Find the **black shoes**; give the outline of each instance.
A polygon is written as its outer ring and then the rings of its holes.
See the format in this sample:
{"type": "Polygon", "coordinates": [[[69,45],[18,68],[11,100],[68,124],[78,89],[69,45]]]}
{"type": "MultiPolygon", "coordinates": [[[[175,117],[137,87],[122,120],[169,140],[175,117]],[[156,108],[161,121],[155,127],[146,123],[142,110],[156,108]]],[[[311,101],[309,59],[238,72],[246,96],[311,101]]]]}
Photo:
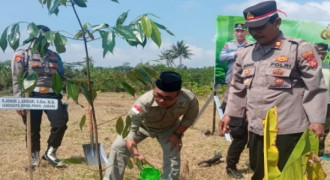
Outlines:
{"type": "Polygon", "coordinates": [[[242,179],[243,177],[242,173],[235,168],[228,168],[227,166],[226,170],[227,174],[231,176],[236,179],[242,179]]]}
{"type": "Polygon", "coordinates": [[[50,146],[42,157],[42,159],[46,160],[51,164],[56,167],[59,167],[64,166],[64,162],[60,161],[56,156],[56,151],[57,149],[51,146],[50,146]]]}

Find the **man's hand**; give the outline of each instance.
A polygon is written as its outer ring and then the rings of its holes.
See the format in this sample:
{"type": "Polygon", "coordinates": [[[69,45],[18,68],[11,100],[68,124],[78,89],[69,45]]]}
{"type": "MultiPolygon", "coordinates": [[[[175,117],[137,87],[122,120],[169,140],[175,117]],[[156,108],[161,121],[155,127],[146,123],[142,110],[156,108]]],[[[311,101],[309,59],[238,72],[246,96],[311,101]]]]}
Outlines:
{"type": "Polygon", "coordinates": [[[179,152],[180,152],[182,147],[182,142],[181,138],[176,137],[178,136],[172,135],[171,136],[167,138],[166,142],[171,142],[171,152],[175,146],[177,150],[179,152]]]}
{"type": "Polygon", "coordinates": [[[136,163],[136,159],[139,159],[144,165],[146,162],[145,158],[143,154],[139,153],[137,146],[137,142],[133,139],[129,139],[125,140],[126,145],[133,158],[133,161],[135,165],[136,163]]]}
{"type": "Polygon", "coordinates": [[[222,116],[224,117],[219,121],[218,126],[219,133],[222,134],[228,133],[230,131],[229,126],[229,124],[231,120],[230,116],[224,115],[226,116],[222,116]]]}
{"type": "Polygon", "coordinates": [[[19,114],[21,116],[25,117],[26,115],[26,111],[24,110],[16,110],[17,114],[19,114]]]}
{"type": "Polygon", "coordinates": [[[145,159],[144,155],[139,153],[140,154],[134,154],[132,155],[134,164],[138,164],[136,163],[136,159],[138,159],[144,164],[146,164],[147,163],[145,159]]]}
{"type": "Polygon", "coordinates": [[[319,123],[313,123],[309,125],[309,129],[312,130],[320,139],[324,134],[324,125],[319,123]]]}

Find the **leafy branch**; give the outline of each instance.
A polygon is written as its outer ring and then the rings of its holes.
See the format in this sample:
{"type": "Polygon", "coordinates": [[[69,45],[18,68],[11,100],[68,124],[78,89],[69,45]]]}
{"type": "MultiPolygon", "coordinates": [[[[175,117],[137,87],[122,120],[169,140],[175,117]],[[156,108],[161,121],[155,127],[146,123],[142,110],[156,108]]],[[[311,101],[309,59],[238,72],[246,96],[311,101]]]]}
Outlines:
{"type": "MultiPolygon", "coordinates": [[[[56,72],[53,76],[52,83],[52,87],[55,93],[59,93],[65,84],[68,97],[77,102],[80,90],[81,90],[91,107],[95,134],[96,144],[98,144],[97,124],[94,106],[93,102],[96,97],[96,92],[93,88],[90,73],[90,58],[88,53],[87,42],[99,39],[102,39],[103,57],[109,52],[113,53],[114,48],[116,44],[116,38],[124,39],[130,46],[140,46],[144,47],[150,38],[159,48],[162,41],[161,39],[160,30],[163,30],[171,35],[174,35],[166,27],[152,20],[149,16],[158,17],[152,14],[144,14],[136,18],[125,26],[125,22],[128,15],[128,11],[121,14],[118,18],[114,26],[110,27],[110,25],[106,23],[95,25],[88,23],[82,23],[76,10],[76,6],[83,8],[87,7],[86,0],[38,0],[42,6],[46,6],[50,15],[54,14],[58,15],[61,6],[66,7],[71,7],[80,26],[80,30],[72,37],[77,40],[83,40],[86,57],[87,81],[87,87],[85,83],[78,83],[70,79],[68,79],[64,84],[56,72]]],[[[46,54],[47,45],[55,45],[56,50],[58,53],[62,53],[66,51],[67,38],[58,31],[52,31],[44,32],[38,29],[35,23],[31,23],[27,25],[27,30],[29,37],[23,41],[23,45],[31,42],[32,53],[38,51],[43,58],[46,54]]],[[[19,22],[5,28],[0,38],[0,46],[3,52],[5,51],[8,45],[14,50],[18,49],[20,42],[20,29],[19,22]]],[[[152,84],[152,75],[157,74],[149,68],[137,68],[127,73],[126,78],[133,82],[138,81],[145,85],[149,83],[152,84]]],[[[122,87],[128,91],[131,95],[135,95],[135,89],[122,77],[121,82],[122,87]]],[[[98,146],[96,146],[97,154],[99,162],[99,167],[100,179],[102,179],[102,168],[98,146]]],[[[120,133],[126,133],[130,123],[127,119],[125,127],[120,133]]],[[[83,115],[80,125],[82,127],[86,119],[83,115]]],[[[38,76],[33,76],[34,80],[36,80],[38,76]]],[[[110,0],[117,3],[119,2],[116,0],[110,0]]],[[[121,122],[120,117],[116,122],[121,122]]]]}

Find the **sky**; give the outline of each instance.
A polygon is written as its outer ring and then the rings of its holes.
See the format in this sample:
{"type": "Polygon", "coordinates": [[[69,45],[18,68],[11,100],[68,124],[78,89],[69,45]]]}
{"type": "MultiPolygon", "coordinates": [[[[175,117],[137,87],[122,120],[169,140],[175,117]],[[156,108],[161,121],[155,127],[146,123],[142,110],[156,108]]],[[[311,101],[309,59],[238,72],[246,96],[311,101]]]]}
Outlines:
{"type": "MultiPolygon", "coordinates": [[[[120,3],[115,3],[110,0],[88,0],[86,9],[77,7],[77,12],[83,24],[88,23],[94,25],[104,23],[114,26],[118,17],[124,12],[129,11],[126,23],[143,14],[148,13],[152,13],[158,17],[149,16],[155,21],[167,27],[176,36],[172,36],[161,30],[162,44],[160,48],[150,40],[144,48],[140,47],[130,47],[123,39],[116,39],[116,45],[113,54],[109,53],[103,59],[101,44],[101,40],[88,43],[89,56],[93,58],[95,66],[110,67],[114,67],[129,63],[130,66],[134,66],[139,63],[166,63],[156,61],[163,50],[169,49],[172,44],[182,40],[189,46],[190,52],[193,54],[190,59],[183,60],[183,64],[191,68],[198,68],[214,66],[215,56],[216,20],[217,15],[227,15],[242,16],[243,9],[262,1],[262,0],[168,0],[118,0],[120,3]]],[[[64,30],[69,34],[63,33],[64,35],[75,34],[79,29],[79,25],[77,20],[71,7],[67,7],[61,6],[58,15],[49,15],[46,7],[42,7],[38,0],[2,0],[0,10],[0,34],[8,26],[18,22],[24,22],[47,25],[52,31],[64,30]]],[[[276,0],[278,9],[285,12],[287,16],[280,14],[281,19],[309,20],[330,22],[330,1],[316,0],[276,0]]],[[[83,41],[69,40],[66,46],[67,51],[60,54],[64,62],[82,62],[85,56],[83,41]]],[[[5,51],[0,50],[0,61],[4,61],[12,58],[14,53],[13,50],[7,47],[5,51]]],[[[26,39],[26,27],[23,23],[20,27],[22,39],[26,39]]],[[[179,60],[175,60],[177,65],[179,60]]]]}

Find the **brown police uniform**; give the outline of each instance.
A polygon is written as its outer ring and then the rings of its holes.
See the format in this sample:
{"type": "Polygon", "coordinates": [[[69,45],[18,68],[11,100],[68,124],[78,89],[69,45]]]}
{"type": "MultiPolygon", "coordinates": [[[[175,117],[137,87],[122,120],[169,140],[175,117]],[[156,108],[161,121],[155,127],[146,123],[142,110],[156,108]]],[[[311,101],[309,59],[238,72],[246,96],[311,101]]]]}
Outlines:
{"type": "Polygon", "coordinates": [[[228,102],[225,114],[230,116],[239,117],[243,117],[245,106],[245,94],[247,98],[247,106],[249,113],[248,119],[249,121],[249,131],[253,132],[263,136],[263,130],[262,121],[265,117],[267,110],[277,105],[278,113],[278,134],[290,134],[303,132],[307,129],[310,123],[325,123],[325,119],[327,99],[327,91],[321,70],[321,61],[318,56],[315,56],[316,52],[313,46],[301,40],[287,37],[280,35],[274,45],[268,46],[261,46],[258,44],[253,44],[244,48],[238,56],[234,68],[234,75],[229,94],[228,102]]]}
{"type": "MultiPolygon", "coordinates": [[[[32,53],[32,50],[28,48],[16,52],[12,61],[13,92],[15,97],[23,96],[21,89],[18,85],[17,78],[18,72],[23,71],[29,73],[33,72],[37,72],[39,77],[37,83],[36,87],[30,95],[30,97],[41,98],[51,98],[58,99],[58,110],[45,110],[45,111],[51,124],[51,133],[48,140],[48,146],[51,147],[56,148],[60,146],[64,133],[67,128],[66,124],[68,119],[67,105],[61,103],[62,95],[56,95],[53,91],[51,87],[52,77],[54,73],[58,72],[62,77],[64,79],[63,75],[64,73],[62,62],[58,54],[48,49],[44,58],[40,56],[39,52],[32,53]]],[[[40,127],[42,114],[43,110],[31,110],[31,128],[32,148],[32,152],[40,152],[40,127]]],[[[26,122],[26,117],[22,117],[25,124],[26,122]]]]}
{"type": "MultiPolygon", "coordinates": [[[[327,97],[327,91],[321,69],[321,61],[313,46],[305,41],[284,36],[279,30],[280,22],[281,21],[277,13],[282,11],[277,9],[276,1],[264,1],[245,9],[243,13],[245,20],[245,24],[251,34],[258,42],[247,46],[243,49],[239,53],[234,67],[228,102],[225,114],[234,117],[242,117],[247,106],[249,126],[249,149],[250,167],[254,172],[251,180],[261,180],[264,178],[263,139],[263,128],[262,121],[265,117],[268,110],[275,106],[277,107],[278,119],[278,134],[276,138],[276,144],[279,154],[277,166],[281,172],[296,144],[299,140],[303,132],[308,128],[310,124],[325,124],[327,97]]],[[[322,130],[322,125],[316,125],[316,130],[322,130]]]]}
{"type": "Polygon", "coordinates": [[[254,172],[252,180],[260,180],[264,177],[263,170],[263,128],[262,121],[265,117],[268,110],[276,105],[278,113],[278,134],[276,142],[280,155],[278,166],[281,171],[299,139],[301,135],[308,127],[312,123],[325,123],[325,117],[327,109],[327,92],[321,70],[321,61],[318,56],[315,56],[316,52],[313,46],[301,40],[286,37],[281,34],[273,45],[266,46],[262,46],[256,43],[246,47],[239,53],[234,67],[228,101],[225,114],[234,117],[243,117],[245,110],[245,105],[247,105],[248,115],[248,119],[250,158],[250,165],[254,172]]]}

